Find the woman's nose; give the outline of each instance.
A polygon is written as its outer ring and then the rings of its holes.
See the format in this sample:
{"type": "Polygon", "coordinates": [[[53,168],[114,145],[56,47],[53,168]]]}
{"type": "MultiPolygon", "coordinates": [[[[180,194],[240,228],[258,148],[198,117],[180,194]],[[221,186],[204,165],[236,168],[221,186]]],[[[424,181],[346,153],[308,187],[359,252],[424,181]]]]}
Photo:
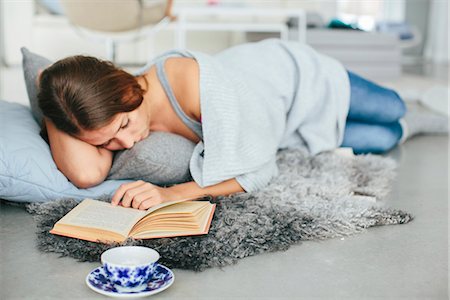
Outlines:
{"type": "Polygon", "coordinates": [[[132,148],[134,145],[134,141],[131,139],[127,139],[125,140],[121,140],[120,142],[121,146],[127,149],[132,148]]]}
{"type": "Polygon", "coordinates": [[[116,138],[119,144],[124,148],[128,149],[134,146],[135,141],[134,140],[131,136],[127,136],[123,135],[124,136],[116,136],[116,138]]]}
{"type": "Polygon", "coordinates": [[[122,145],[125,149],[129,149],[133,147],[134,146],[134,142],[130,141],[131,142],[122,143],[122,145]]]}

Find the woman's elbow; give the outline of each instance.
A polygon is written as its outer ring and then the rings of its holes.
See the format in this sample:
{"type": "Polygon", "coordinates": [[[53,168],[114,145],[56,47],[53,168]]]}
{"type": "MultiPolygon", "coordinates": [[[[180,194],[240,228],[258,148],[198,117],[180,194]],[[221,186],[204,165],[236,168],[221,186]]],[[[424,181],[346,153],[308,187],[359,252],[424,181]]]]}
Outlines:
{"type": "Polygon", "coordinates": [[[106,176],[104,174],[100,173],[98,174],[83,174],[76,176],[71,177],[73,178],[68,178],[77,188],[84,189],[90,188],[95,186],[101,183],[105,180],[106,176]]]}

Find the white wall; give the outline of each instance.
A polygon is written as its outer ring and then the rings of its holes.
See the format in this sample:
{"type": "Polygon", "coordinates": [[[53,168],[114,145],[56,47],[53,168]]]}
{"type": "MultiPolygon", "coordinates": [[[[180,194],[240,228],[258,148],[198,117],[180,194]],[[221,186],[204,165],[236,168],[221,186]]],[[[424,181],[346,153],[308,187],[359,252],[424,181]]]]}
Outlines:
{"type": "Polygon", "coordinates": [[[432,62],[446,64],[446,65],[450,64],[449,47],[449,17],[450,11],[449,2],[442,0],[432,0],[429,18],[430,22],[428,29],[428,36],[425,42],[425,57],[432,62]]]}
{"type": "Polygon", "coordinates": [[[2,6],[1,17],[4,26],[2,32],[4,43],[4,60],[7,64],[14,63],[16,64],[20,62],[20,47],[25,46],[31,46],[32,33],[33,23],[32,24],[34,9],[34,1],[30,0],[26,0],[24,1],[0,1],[2,6]]]}
{"type": "Polygon", "coordinates": [[[0,67],[3,63],[4,51],[4,33],[3,35],[4,29],[4,25],[3,10],[4,10],[3,6],[3,1],[0,1],[0,67]]]}

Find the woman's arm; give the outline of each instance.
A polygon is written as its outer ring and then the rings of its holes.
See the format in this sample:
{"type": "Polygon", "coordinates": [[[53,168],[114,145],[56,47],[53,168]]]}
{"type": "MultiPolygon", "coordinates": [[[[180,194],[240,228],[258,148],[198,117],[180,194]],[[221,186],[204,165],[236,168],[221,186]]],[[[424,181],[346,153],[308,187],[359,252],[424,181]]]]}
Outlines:
{"type": "Polygon", "coordinates": [[[231,179],[202,189],[195,181],[179,184],[166,188],[159,187],[150,183],[142,181],[138,181],[122,185],[116,192],[113,197],[111,203],[114,205],[118,205],[121,201],[121,205],[125,207],[131,207],[141,209],[147,209],[158,204],[169,201],[194,199],[209,195],[213,197],[221,196],[225,196],[241,192],[245,192],[244,190],[235,179],[231,179]]]}
{"type": "Polygon", "coordinates": [[[236,179],[232,179],[225,181],[218,184],[202,188],[194,181],[189,182],[175,185],[171,187],[167,188],[176,195],[176,200],[181,199],[192,199],[199,198],[205,196],[210,196],[214,197],[221,196],[226,196],[241,192],[245,192],[243,188],[239,184],[236,179]]]}
{"type": "Polygon", "coordinates": [[[98,184],[104,181],[110,170],[112,163],[113,155],[111,151],[91,145],[57,129],[53,123],[45,118],[45,124],[47,131],[51,152],[54,160],[59,170],[75,185],[80,188],[87,188],[98,184]]]}

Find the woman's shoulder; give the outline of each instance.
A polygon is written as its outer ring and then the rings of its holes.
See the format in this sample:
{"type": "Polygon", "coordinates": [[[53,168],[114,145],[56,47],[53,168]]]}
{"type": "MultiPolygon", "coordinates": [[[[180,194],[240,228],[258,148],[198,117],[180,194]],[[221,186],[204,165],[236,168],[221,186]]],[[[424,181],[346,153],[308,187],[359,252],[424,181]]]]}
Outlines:
{"type": "Polygon", "coordinates": [[[164,67],[165,71],[172,87],[175,91],[177,89],[183,92],[189,92],[193,86],[198,86],[199,74],[199,68],[197,63],[195,59],[191,58],[181,57],[171,57],[165,60],[164,67]]]}
{"type": "Polygon", "coordinates": [[[178,77],[185,77],[189,78],[190,76],[188,75],[195,75],[195,73],[198,73],[198,69],[199,69],[198,65],[195,59],[194,58],[186,57],[170,57],[166,59],[164,66],[165,69],[168,74],[176,75],[178,77]]]}
{"type": "Polygon", "coordinates": [[[164,64],[164,68],[171,86],[176,98],[183,109],[187,113],[194,116],[196,120],[200,120],[200,92],[199,83],[200,77],[198,64],[195,59],[184,57],[168,57],[164,64]]]}

